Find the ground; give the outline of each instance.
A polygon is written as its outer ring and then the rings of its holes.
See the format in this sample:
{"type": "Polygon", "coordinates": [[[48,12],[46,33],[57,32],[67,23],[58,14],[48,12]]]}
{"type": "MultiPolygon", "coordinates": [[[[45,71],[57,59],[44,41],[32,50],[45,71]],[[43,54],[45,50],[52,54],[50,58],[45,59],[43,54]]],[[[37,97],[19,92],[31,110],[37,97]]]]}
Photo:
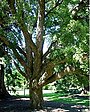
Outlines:
{"type": "Polygon", "coordinates": [[[50,101],[44,101],[44,106],[43,110],[38,110],[40,111],[34,110],[35,111],[30,111],[30,103],[29,98],[14,98],[12,99],[11,97],[10,99],[0,100],[0,112],[90,112],[88,109],[88,107],[86,106],[71,104],[65,103],[67,104],[58,102],[50,101]]]}

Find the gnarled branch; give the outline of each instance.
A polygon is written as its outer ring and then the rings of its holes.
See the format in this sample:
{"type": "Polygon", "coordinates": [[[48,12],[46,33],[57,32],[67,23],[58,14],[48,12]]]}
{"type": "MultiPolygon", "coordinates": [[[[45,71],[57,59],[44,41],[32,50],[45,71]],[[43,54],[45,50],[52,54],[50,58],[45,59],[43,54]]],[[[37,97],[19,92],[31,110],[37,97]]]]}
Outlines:
{"type": "Polygon", "coordinates": [[[52,76],[47,79],[45,79],[39,82],[41,83],[37,84],[41,87],[42,87],[48,84],[60,79],[64,76],[70,74],[77,74],[81,72],[79,69],[72,69],[68,70],[66,69],[60,72],[61,73],[56,73],[52,74],[52,76]]]}

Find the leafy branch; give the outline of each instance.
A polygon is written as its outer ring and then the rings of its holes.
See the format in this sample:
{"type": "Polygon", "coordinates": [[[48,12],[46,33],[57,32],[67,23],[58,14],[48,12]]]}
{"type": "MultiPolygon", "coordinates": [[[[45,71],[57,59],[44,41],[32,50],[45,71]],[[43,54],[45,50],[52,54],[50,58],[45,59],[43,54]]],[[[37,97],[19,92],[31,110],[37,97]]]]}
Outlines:
{"type": "Polygon", "coordinates": [[[46,17],[57,7],[62,4],[63,0],[58,0],[55,4],[55,6],[54,6],[49,10],[45,16],[46,17]]]}
{"type": "Polygon", "coordinates": [[[25,53],[21,50],[22,49],[18,47],[14,45],[12,45],[14,44],[9,41],[3,36],[4,37],[0,36],[0,38],[5,44],[7,46],[10,48],[11,48],[14,53],[14,54],[18,60],[21,64],[21,65],[25,67],[26,66],[25,62],[22,57],[21,57],[17,51],[17,47],[19,51],[25,53]]]}

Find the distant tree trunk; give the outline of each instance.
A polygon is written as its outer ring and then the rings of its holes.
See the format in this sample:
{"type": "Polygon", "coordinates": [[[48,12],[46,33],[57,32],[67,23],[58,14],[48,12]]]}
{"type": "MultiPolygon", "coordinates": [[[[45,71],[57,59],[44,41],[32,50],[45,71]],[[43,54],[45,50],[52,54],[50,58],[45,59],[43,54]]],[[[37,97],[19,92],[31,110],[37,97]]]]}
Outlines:
{"type": "Polygon", "coordinates": [[[31,104],[30,107],[32,110],[35,109],[39,110],[39,109],[43,108],[43,96],[42,87],[38,87],[38,85],[33,91],[33,87],[32,89],[31,85],[30,83],[29,91],[31,104]]]}
{"type": "Polygon", "coordinates": [[[85,86],[84,87],[84,94],[88,94],[87,93],[89,90],[89,85],[85,86]]]}
{"type": "Polygon", "coordinates": [[[84,86],[84,89],[87,91],[89,91],[89,84],[86,86],[84,86]]]}
{"type": "Polygon", "coordinates": [[[4,83],[4,65],[0,64],[0,99],[2,99],[10,97],[10,95],[7,91],[4,83]]]}

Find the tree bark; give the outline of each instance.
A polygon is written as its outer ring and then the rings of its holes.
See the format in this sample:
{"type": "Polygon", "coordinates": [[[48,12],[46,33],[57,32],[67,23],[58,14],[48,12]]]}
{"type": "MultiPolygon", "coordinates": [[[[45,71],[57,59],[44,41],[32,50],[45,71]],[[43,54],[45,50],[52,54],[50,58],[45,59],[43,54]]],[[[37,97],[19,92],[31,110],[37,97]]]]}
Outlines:
{"type": "Polygon", "coordinates": [[[4,82],[4,65],[0,64],[0,99],[4,99],[10,97],[10,95],[6,89],[4,82]]]}
{"type": "Polygon", "coordinates": [[[34,90],[32,87],[32,83],[29,84],[29,88],[30,102],[30,107],[32,110],[37,109],[38,110],[43,108],[43,96],[42,87],[36,87],[34,90]]]}

